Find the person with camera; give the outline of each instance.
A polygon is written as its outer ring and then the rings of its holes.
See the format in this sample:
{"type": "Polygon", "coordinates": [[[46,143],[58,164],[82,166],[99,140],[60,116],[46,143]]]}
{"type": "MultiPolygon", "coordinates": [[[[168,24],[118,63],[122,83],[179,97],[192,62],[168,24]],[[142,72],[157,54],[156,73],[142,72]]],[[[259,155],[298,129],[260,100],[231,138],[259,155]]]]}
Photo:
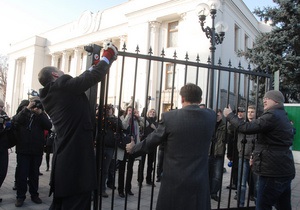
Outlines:
{"type": "MultiPolygon", "coordinates": [[[[41,164],[42,160],[44,143],[44,130],[51,130],[52,124],[50,120],[44,111],[41,103],[38,97],[36,96],[30,99],[28,104],[26,108],[24,108],[17,114],[13,117],[13,120],[16,125],[17,130],[16,131],[18,140],[16,145],[17,161],[17,199],[15,205],[17,207],[22,207],[25,199],[26,199],[27,185],[29,186],[29,192],[31,196],[32,201],[37,204],[41,204],[43,202],[39,197],[38,189],[39,187],[39,168],[41,164]]],[[[23,105],[26,101],[22,101],[19,107],[24,107],[23,105]]]]}
{"type": "Polygon", "coordinates": [[[40,91],[41,100],[47,113],[50,117],[57,133],[57,138],[54,143],[54,147],[52,159],[52,165],[50,183],[50,194],[53,194],[53,200],[50,209],[64,209],[83,210],[90,209],[92,191],[97,188],[97,183],[96,162],[94,152],[94,141],[92,117],[92,111],[88,99],[85,92],[99,82],[104,79],[112,63],[117,59],[118,49],[110,42],[104,46],[104,50],[101,58],[98,63],[94,65],[80,75],[74,78],[53,66],[47,66],[41,69],[38,75],[38,80],[43,87],[40,91]]]}
{"type": "MultiPolygon", "coordinates": [[[[4,135],[5,125],[9,118],[4,110],[3,111],[4,106],[4,102],[0,99],[0,187],[1,187],[5,179],[7,173],[8,163],[8,151],[7,142],[4,135]]],[[[0,202],[2,202],[2,198],[0,198],[0,202]]]]}

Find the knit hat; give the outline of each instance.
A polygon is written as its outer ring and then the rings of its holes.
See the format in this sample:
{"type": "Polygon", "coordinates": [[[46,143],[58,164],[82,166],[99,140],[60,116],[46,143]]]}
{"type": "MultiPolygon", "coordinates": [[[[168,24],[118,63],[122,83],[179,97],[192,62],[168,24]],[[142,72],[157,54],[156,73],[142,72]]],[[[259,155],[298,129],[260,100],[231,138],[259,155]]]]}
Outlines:
{"type": "Polygon", "coordinates": [[[283,104],[285,100],[284,96],[283,95],[280,91],[275,90],[271,90],[267,92],[266,91],[264,98],[267,98],[272,100],[280,104],[283,104]]]}
{"type": "Polygon", "coordinates": [[[4,107],[4,102],[1,98],[0,101],[0,106],[4,107]]]}
{"type": "Polygon", "coordinates": [[[21,110],[22,112],[23,107],[25,107],[29,105],[29,100],[22,100],[19,106],[18,107],[17,112],[16,110],[17,115],[21,110]]]}

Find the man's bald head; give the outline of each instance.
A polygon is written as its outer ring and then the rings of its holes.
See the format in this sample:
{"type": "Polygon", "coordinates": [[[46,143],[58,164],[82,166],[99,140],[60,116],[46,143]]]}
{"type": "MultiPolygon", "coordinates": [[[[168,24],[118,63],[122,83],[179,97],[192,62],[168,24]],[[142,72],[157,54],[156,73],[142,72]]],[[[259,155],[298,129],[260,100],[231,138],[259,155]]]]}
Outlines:
{"type": "Polygon", "coordinates": [[[46,86],[49,83],[53,81],[55,81],[55,76],[56,74],[58,78],[58,76],[60,71],[55,67],[53,66],[47,66],[43,68],[42,68],[39,73],[38,75],[38,79],[39,81],[42,86],[46,86]]]}

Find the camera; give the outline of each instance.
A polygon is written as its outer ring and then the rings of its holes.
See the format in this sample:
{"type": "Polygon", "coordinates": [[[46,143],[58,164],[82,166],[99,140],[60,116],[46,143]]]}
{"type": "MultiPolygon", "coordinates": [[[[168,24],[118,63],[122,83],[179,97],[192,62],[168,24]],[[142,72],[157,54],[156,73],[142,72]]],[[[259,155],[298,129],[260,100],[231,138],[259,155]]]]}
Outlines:
{"type": "Polygon", "coordinates": [[[40,100],[34,100],[35,104],[32,108],[44,109],[43,108],[43,106],[40,100]]]}
{"type": "Polygon", "coordinates": [[[6,124],[10,124],[9,121],[10,123],[10,118],[5,114],[4,115],[0,115],[0,131],[2,132],[4,129],[4,125],[9,126],[6,124]]]}

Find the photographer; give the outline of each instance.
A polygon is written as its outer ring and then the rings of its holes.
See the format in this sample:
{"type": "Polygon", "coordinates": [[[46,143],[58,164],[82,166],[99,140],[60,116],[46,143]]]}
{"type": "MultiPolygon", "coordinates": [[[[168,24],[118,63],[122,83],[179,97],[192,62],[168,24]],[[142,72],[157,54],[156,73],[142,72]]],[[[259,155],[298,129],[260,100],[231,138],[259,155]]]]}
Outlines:
{"type": "Polygon", "coordinates": [[[28,104],[27,107],[21,110],[13,117],[13,121],[17,124],[17,135],[18,139],[16,147],[17,159],[17,166],[18,170],[17,175],[17,199],[15,205],[17,207],[21,207],[23,204],[26,197],[27,183],[29,187],[29,191],[31,195],[31,200],[35,203],[39,204],[43,202],[40,200],[38,191],[39,179],[39,168],[41,164],[42,160],[44,143],[44,130],[51,130],[52,124],[48,117],[43,110],[43,107],[38,97],[32,97],[29,102],[26,100],[22,101],[19,107],[24,107],[24,104],[28,104]]]}
{"type": "MultiPolygon", "coordinates": [[[[8,163],[8,149],[6,140],[4,135],[2,135],[5,128],[5,124],[9,119],[5,112],[3,111],[4,103],[0,98],[0,187],[2,186],[2,182],[3,183],[7,173],[8,163]]],[[[0,202],[2,202],[2,198],[0,198],[0,202]]]]}

